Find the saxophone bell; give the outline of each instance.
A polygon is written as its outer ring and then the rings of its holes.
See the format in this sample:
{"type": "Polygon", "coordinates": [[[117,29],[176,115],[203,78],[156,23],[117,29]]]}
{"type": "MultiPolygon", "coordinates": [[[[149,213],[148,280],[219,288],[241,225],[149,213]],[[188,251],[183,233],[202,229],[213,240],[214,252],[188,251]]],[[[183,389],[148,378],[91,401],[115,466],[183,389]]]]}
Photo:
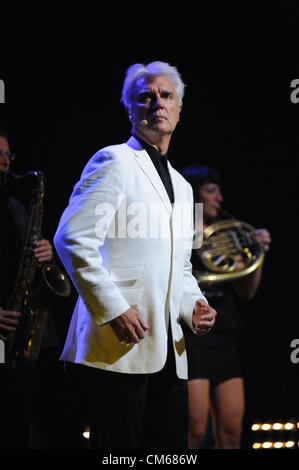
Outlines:
{"type": "Polygon", "coordinates": [[[68,297],[71,292],[71,287],[69,282],[65,274],[56,266],[52,264],[47,264],[42,267],[41,272],[42,277],[48,289],[54,294],[60,297],[68,297]]]}

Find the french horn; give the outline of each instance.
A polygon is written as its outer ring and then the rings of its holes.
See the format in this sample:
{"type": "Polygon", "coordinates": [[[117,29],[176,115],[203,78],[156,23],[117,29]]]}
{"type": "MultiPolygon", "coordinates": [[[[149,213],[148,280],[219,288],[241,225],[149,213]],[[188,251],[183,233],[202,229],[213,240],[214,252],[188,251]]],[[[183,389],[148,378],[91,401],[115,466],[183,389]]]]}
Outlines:
{"type": "Polygon", "coordinates": [[[201,260],[203,266],[203,270],[193,269],[193,273],[199,283],[207,283],[211,284],[234,280],[246,276],[256,270],[264,262],[264,252],[263,247],[252,238],[252,233],[256,229],[247,223],[233,219],[228,219],[215,222],[204,229],[202,239],[202,245],[198,250],[198,254],[201,260]],[[243,268],[238,270],[238,264],[239,260],[243,261],[243,268]]]}

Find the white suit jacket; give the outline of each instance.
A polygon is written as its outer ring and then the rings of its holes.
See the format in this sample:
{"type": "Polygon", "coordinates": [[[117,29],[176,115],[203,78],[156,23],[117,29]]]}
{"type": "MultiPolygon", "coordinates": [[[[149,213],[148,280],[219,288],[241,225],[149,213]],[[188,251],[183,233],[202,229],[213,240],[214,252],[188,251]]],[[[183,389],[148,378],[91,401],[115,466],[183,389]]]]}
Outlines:
{"type": "Polygon", "coordinates": [[[178,377],[187,379],[187,362],[184,339],[180,323],[182,317],[193,330],[192,317],[196,299],[204,298],[193,275],[190,260],[193,232],[193,196],[190,184],[168,163],[175,201],[172,207],[164,186],[148,154],[132,136],[127,143],[106,147],[95,154],[86,165],[79,181],[75,186],[68,205],[62,216],[54,238],[56,250],[75,286],[79,295],[72,317],[61,359],[102,369],[127,373],[153,373],[162,369],[166,361],[168,328],[170,322],[178,377]],[[136,308],[149,326],[146,337],[137,344],[128,345],[119,341],[109,323],[114,318],[126,311],[131,306],[136,308]]]}

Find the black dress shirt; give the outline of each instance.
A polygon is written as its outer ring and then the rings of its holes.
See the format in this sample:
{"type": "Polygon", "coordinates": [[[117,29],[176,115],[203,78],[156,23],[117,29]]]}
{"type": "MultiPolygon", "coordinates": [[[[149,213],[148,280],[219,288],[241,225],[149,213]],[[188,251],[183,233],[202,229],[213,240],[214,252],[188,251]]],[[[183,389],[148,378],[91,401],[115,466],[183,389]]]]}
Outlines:
{"type": "Polygon", "coordinates": [[[172,204],[174,201],[174,194],[170,175],[167,163],[167,153],[163,155],[156,149],[152,146],[147,143],[135,134],[132,135],[140,142],[143,147],[148,153],[162,181],[168,194],[169,198],[172,204]]]}

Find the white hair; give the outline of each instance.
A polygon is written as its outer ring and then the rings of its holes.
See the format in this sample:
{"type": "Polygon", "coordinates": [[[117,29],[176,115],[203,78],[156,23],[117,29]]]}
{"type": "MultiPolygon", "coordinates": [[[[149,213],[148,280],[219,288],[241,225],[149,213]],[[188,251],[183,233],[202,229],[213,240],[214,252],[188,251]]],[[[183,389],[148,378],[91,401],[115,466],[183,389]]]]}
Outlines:
{"type": "Polygon", "coordinates": [[[127,69],[123,86],[121,100],[125,107],[130,107],[134,91],[134,87],[137,80],[144,77],[152,78],[158,76],[165,76],[171,80],[176,90],[178,98],[179,107],[182,103],[184,94],[185,86],[182,80],[181,76],[176,67],[172,66],[167,63],[159,61],[155,61],[145,65],[146,64],[137,63],[131,66],[127,69]]]}

